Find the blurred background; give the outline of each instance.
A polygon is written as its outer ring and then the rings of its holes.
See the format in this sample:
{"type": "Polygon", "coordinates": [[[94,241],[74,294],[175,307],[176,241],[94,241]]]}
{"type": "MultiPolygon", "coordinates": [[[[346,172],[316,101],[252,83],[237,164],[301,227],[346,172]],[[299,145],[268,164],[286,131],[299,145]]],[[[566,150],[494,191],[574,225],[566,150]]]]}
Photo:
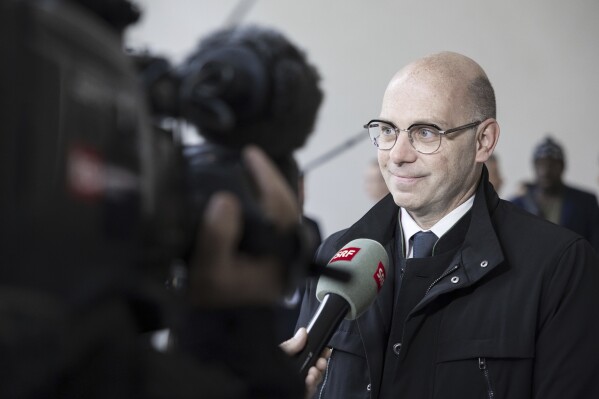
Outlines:
{"type": "Polygon", "coordinates": [[[125,39],[127,47],[162,55],[177,63],[190,53],[202,36],[235,20],[269,26],[281,31],[304,51],[320,73],[325,97],[315,129],[305,146],[296,153],[301,168],[315,166],[305,172],[305,213],[318,221],[324,237],[353,223],[374,204],[364,185],[366,170],[377,153],[361,126],[378,115],[383,94],[388,81],[399,68],[416,58],[435,52],[448,50],[462,53],[476,60],[486,71],[496,91],[499,121],[502,131],[497,151],[504,182],[500,195],[506,199],[515,194],[520,184],[533,178],[532,150],[549,133],[565,148],[566,162],[565,182],[599,194],[599,135],[595,118],[599,113],[599,23],[599,1],[595,0],[505,0],[500,2],[475,0],[325,0],[218,0],[137,0],[142,12],[142,20],[127,30],[125,39]],[[339,148],[327,161],[316,166],[314,161],[334,148],[339,148]],[[339,146],[362,132],[362,140],[342,150],[339,146]]]}

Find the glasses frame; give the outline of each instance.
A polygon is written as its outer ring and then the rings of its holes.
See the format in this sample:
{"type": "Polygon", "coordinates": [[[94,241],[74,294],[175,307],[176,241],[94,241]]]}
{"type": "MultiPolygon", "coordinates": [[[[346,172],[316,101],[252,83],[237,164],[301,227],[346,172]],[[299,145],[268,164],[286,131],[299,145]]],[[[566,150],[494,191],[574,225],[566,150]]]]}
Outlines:
{"type": "Polygon", "coordinates": [[[398,128],[396,125],[389,121],[381,119],[373,119],[364,125],[364,128],[367,129],[369,136],[377,149],[384,151],[390,151],[395,145],[400,132],[403,131],[407,133],[411,146],[418,152],[424,154],[433,154],[441,147],[442,137],[448,134],[476,127],[484,121],[475,121],[464,125],[449,129],[443,130],[434,124],[424,123],[416,123],[411,125],[406,129],[398,128]],[[439,131],[440,134],[438,147],[434,151],[428,152],[423,152],[417,149],[416,149],[412,135],[409,131],[415,126],[422,126],[431,127],[439,131]],[[392,127],[395,132],[395,139],[392,146],[387,149],[382,149],[376,144],[376,139],[371,137],[369,131],[369,126],[375,122],[384,123],[392,127]]]}

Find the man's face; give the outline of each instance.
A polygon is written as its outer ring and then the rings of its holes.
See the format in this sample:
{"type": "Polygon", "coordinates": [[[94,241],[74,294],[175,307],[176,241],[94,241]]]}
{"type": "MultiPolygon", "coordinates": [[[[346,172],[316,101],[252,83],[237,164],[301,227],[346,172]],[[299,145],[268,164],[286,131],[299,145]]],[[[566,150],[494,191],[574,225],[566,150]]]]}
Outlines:
{"type": "MultiPolygon", "coordinates": [[[[409,211],[419,224],[418,219],[436,222],[468,198],[474,191],[480,175],[480,167],[475,163],[477,129],[474,128],[451,134],[442,138],[441,146],[434,154],[422,154],[416,151],[410,143],[406,132],[400,133],[392,150],[378,150],[378,159],[380,168],[387,185],[397,204],[409,211]]],[[[453,90],[439,81],[431,82],[424,77],[396,79],[389,85],[384,97],[380,118],[392,122],[397,126],[404,129],[416,123],[434,124],[445,130],[473,122],[469,117],[469,111],[465,105],[465,93],[459,88],[453,90]]]]}
{"type": "Polygon", "coordinates": [[[538,186],[544,190],[550,190],[558,188],[561,186],[561,177],[564,169],[564,165],[562,161],[554,158],[547,157],[543,158],[540,158],[534,161],[534,167],[538,186]]]}

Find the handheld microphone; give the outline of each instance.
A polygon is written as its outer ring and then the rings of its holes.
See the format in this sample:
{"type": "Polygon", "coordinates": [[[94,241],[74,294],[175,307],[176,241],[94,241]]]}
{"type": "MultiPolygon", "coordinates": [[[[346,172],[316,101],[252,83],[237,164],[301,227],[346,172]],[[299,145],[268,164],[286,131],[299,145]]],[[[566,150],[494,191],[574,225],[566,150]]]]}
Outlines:
{"type": "Polygon", "coordinates": [[[320,305],[307,326],[308,337],[306,345],[297,356],[301,375],[306,375],[309,368],[313,366],[343,319],[354,320],[364,312],[374,301],[384,282],[388,263],[388,255],[382,245],[376,241],[369,239],[357,239],[348,243],[331,258],[326,267],[351,275],[351,280],[345,281],[331,278],[323,274],[318,281],[316,291],[316,297],[320,301],[320,305]]]}

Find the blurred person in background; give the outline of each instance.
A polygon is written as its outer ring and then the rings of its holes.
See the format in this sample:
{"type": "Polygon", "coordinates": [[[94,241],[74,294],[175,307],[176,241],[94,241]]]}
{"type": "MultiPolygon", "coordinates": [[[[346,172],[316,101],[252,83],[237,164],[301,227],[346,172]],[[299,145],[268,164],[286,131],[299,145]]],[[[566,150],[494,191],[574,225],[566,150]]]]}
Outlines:
{"type": "Polygon", "coordinates": [[[592,193],[567,185],[563,180],[563,176],[566,166],[566,160],[563,148],[552,137],[547,136],[535,147],[532,158],[535,177],[534,181],[523,185],[523,193],[511,199],[513,203],[529,212],[542,217],[554,223],[565,227],[581,235],[591,243],[595,250],[599,252],[599,207],[596,196],[592,193]]]}

